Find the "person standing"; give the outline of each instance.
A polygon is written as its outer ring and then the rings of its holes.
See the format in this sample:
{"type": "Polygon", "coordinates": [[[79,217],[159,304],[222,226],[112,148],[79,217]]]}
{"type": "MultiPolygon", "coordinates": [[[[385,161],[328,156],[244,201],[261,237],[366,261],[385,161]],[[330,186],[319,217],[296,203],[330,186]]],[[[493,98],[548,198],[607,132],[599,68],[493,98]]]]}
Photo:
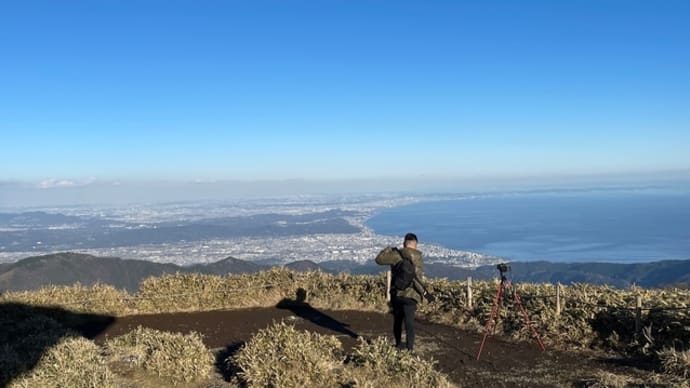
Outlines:
{"type": "Polygon", "coordinates": [[[414,347],[415,335],[414,322],[417,306],[421,301],[424,296],[430,301],[434,298],[427,292],[421,282],[423,266],[422,257],[422,252],[417,249],[418,240],[416,235],[412,233],[407,233],[404,238],[402,249],[392,247],[388,247],[382,250],[376,257],[375,262],[380,265],[390,265],[392,269],[402,260],[409,260],[414,266],[414,270],[415,278],[409,286],[403,289],[399,289],[395,287],[395,278],[391,285],[390,292],[394,318],[393,333],[394,331],[395,344],[398,349],[403,349],[402,338],[402,325],[405,324],[406,338],[405,348],[411,352],[414,347]]]}

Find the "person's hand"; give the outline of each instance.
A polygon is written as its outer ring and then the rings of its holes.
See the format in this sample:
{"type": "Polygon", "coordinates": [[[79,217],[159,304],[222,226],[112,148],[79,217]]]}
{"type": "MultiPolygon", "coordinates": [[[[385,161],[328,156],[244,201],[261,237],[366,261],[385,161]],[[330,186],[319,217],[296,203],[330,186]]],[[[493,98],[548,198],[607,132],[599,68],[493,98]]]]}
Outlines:
{"type": "Polygon", "coordinates": [[[427,292],[425,292],[423,296],[428,301],[426,302],[431,303],[435,301],[435,297],[431,293],[427,292]]]}

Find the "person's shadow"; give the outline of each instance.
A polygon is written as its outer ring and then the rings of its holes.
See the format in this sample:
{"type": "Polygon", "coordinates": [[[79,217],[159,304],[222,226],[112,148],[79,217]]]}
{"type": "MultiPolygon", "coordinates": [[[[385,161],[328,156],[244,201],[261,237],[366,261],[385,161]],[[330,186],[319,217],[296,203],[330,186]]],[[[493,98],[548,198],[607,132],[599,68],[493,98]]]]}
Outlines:
{"type": "Polygon", "coordinates": [[[323,313],[309,305],[306,301],[307,292],[302,288],[298,288],[296,292],[296,299],[283,298],[277,305],[277,308],[290,310],[294,314],[299,317],[310,321],[315,324],[333,331],[348,335],[353,338],[357,338],[360,336],[348,328],[349,325],[341,322],[323,313]]]}
{"type": "Polygon", "coordinates": [[[31,371],[39,361],[44,353],[66,336],[82,336],[92,340],[116,320],[113,316],[90,314],[73,312],[59,308],[41,307],[32,306],[21,303],[9,302],[0,304],[0,369],[0,387],[5,387],[21,374],[31,371]]]}

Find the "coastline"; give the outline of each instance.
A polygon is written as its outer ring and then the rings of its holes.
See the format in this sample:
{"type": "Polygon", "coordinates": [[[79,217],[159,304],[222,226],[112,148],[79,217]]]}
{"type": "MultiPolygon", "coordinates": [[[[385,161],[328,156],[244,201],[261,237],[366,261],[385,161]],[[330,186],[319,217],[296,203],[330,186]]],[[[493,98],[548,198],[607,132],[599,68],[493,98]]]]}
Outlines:
{"type": "Polygon", "coordinates": [[[630,264],[689,259],[690,254],[687,250],[688,236],[684,231],[690,229],[690,194],[683,191],[664,193],[653,191],[584,191],[577,194],[559,192],[481,196],[420,202],[381,210],[375,214],[368,226],[383,234],[398,234],[410,228],[425,236],[424,240],[452,249],[476,252],[487,256],[502,257],[509,261],[547,261],[557,263],[578,263],[593,262],[630,264]]]}

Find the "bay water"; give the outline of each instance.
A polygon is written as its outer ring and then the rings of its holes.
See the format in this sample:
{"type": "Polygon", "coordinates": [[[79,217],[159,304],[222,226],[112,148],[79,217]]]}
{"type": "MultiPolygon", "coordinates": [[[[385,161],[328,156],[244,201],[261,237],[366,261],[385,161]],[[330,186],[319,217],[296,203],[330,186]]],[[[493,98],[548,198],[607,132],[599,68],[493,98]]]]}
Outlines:
{"type": "Polygon", "coordinates": [[[425,202],[382,210],[367,221],[367,225],[379,234],[402,236],[407,232],[416,232],[421,242],[433,242],[449,248],[471,251],[522,261],[546,260],[556,262],[613,262],[624,263],[647,262],[669,259],[690,259],[690,192],[674,192],[638,191],[542,193],[480,196],[465,199],[425,202]]]}

